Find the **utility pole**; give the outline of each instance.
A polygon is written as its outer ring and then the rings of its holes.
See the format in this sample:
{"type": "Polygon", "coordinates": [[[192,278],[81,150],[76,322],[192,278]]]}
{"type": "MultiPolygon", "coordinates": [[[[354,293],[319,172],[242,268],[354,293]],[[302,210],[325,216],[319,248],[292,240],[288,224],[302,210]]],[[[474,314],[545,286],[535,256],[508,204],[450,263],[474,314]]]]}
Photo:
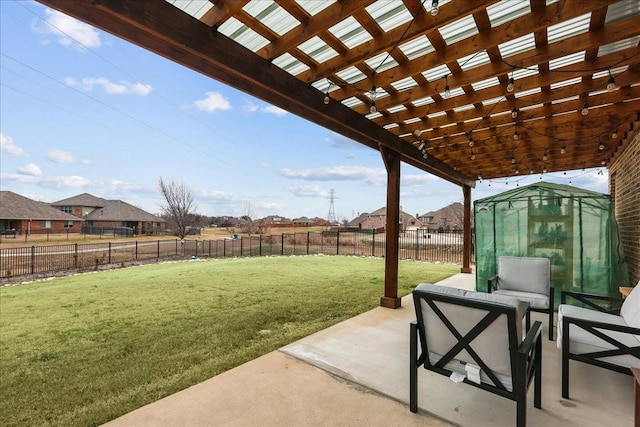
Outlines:
{"type": "Polygon", "coordinates": [[[337,221],[335,213],[334,200],[335,198],[334,193],[334,189],[330,189],[330,203],[327,221],[332,224],[335,224],[337,221]]]}

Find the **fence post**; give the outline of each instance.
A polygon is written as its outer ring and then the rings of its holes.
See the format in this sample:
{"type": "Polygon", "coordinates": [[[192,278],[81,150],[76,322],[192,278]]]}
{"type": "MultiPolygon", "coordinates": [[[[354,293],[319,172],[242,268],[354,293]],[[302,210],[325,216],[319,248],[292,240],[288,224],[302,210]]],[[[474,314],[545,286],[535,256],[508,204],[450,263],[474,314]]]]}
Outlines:
{"type": "MultiPolygon", "coordinates": [[[[158,240],[157,243],[157,257],[159,260],[160,256],[160,240],[158,240]]],[[[176,248],[176,253],[177,251],[177,247],[176,248]]],[[[177,245],[177,243],[175,244],[177,245]]]]}
{"type": "Polygon", "coordinates": [[[138,242],[136,239],[135,244],[135,259],[137,262],[138,258],[138,242]]]}
{"type": "Polygon", "coordinates": [[[108,264],[111,264],[112,252],[112,242],[109,242],[108,245],[108,264]]]}
{"type": "Polygon", "coordinates": [[[243,254],[243,236],[241,236],[240,239],[240,255],[242,258],[243,254]]]}
{"type": "Polygon", "coordinates": [[[376,230],[374,227],[372,234],[372,240],[371,255],[372,257],[375,256],[375,240],[376,230]]]}
{"type": "Polygon", "coordinates": [[[261,233],[259,236],[259,256],[262,256],[262,240],[263,236],[261,233]]]}
{"type": "Polygon", "coordinates": [[[418,260],[419,258],[419,229],[416,229],[415,232],[416,232],[415,247],[415,259],[418,260]]]}
{"type": "Polygon", "coordinates": [[[34,274],[35,272],[35,246],[32,246],[31,249],[31,274],[34,274]]]}
{"type": "Polygon", "coordinates": [[[75,243],[74,248],[74,268],[77,268],[78,266],[78,243],[75,243]]]}
{"type": "Polygon", "coordinates": [[[285,236],[284,232],[283,234],[282,232],[281,239],[281,255],[284,255],[285,236]]]}
{"type": "Polygon", "coordinates": [[[339,244],[340,236],[340,232],[338,229],[336,236],[336,255],[339,255],[339,244]]]}
{"type": "Polygon", "coordinates": [[[309,255],[310,249],[310,233],[311,232],[307,231],[307,245],[306,254],[309,255]]]}

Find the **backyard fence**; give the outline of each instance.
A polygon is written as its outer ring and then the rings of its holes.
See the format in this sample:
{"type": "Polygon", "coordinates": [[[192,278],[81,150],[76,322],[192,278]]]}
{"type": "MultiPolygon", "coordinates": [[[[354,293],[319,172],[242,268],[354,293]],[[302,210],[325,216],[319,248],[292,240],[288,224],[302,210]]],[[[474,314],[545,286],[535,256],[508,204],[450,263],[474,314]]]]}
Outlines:
{"type": "MultiPolygon", "coordinates": [[[[275,235],[240,236],[232,239],[214,240],[169,240],[50,245],[8,248],[0,249],[0,274],[2,278],[26,275],[52,273],[57,271],[98,269],[102,266],[148,260],[242,257],[265,256],[313,255],[317,254],[385,257],[386,234],[363,231],[326,231],[324,232],[286,233],[275,235]]],[[[456,233],[432,233],[422,230],[403,232],[399,238],[399,258],[462,264],[463,250],[462,234],[456,233]]]]}

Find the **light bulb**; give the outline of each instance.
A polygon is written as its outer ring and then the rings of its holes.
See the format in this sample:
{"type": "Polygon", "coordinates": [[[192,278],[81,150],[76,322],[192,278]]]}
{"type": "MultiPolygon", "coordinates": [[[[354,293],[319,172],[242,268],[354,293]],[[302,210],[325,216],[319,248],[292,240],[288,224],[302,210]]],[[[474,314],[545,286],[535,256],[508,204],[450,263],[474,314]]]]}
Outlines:
{"type": "Polygon", "coordinates": [[[517,119],[518,114],[518,110],[517,108],[513,108],[511,113],[511,117],[515,119],[516,117],[517,119]]]}
{"type": "Polygon", "coordinates": [[[543,161],[546,161],[548,159],[547,152],[545,152],[543,156],[543,161]]]}
{"type": "Polygon", "coordinates": [[[598,149],[599,147],[600,152],[601,151],[605,149],[605,145],[601,143],[600,142],[598,149]]]}
{"type": "Polygon", "coordinates": [[[607,90],[611,91],[615,89],[616,87],[614,79],[611,75],[608,80],[607,87],[606,85],[607,90]]]}
{"type": "Polygon", "coordinates": [[[371,104],[370,109],[369,108],[370,113],[376,113],[377,111],[375,104],[375,102],[374,100],[371,104]]]}
{"type": "Polygon", "coordinates": [[[469,147],[473,147],[474,146],[474,142],[472,138],[470,138],[469,141],[469,147]]]}
{"type": "Polygon", "coordinates": [[[423,158],[426,159],[428,158],[428,154],[425,150],[423,153],[423,158]]]}
{"type": "Polygon", "coordinates": [[[581,111],[581,113],[584,117],[585,116],[589,114],[589,106],[587,102],[585,102],[581,111]]]}
{"type": "Polygon", "coordinates": [[[515,169],[515,173],[517,176],[520,172],[518,168],[515,169]]]}
{"type": "Polygon", "coordinates": [[[482,175],[480,172],[478,175],[478,180],[482,181],[482,175]]]}
{"type": "Polygon", "coordinates": [[[566,149],[564,145],[561,149],[561,154],[565,154],[566,153],[566,149]]]}
{"type": "Polygon", "coordinates": [[[445,87],[444,96],[445,98],[449,98],[451,95],[450,88],[448,84],[445,87]]]}
{"type": "Polygon", "coordinates": [[[547,173],[547,169],[546,166],[544,166],[542,171],[543,175],[545,173],[547,173]]]}
{"type": "Polygon", "coordinates": [[[423,150],[424,146],[425,148],[425,143],[423,140],[418,147],[418,150],[423,150]]]}
{"type": "Polygon", "coordinates": [[[327,95],[325,95],[324,100],[324,104],[326,105],[330,103],[330,97],[327,95]]]}
{"type": "Polygon", "coordinates": [[[516,140],[519,138],[519,134],[516,130],[513,135],[513,139],[516,140]]]}
{"type": "Polygon", "coordinates": [[[516,162],[515,157],[512,157],[511,162],[513,164],[517,163],[516,162]]]}
{"type": "Polygon", "coordinates": [[[612,139],[616,139],[618,136],[617,132],[615,131],[614,131],[611,136],[612,139]]]}
{"type": "Polygon", "coordinates": [[[514,78],[512,77],[510,77],[508,83],[507,88],[506,88],[508,92],[513,92],[515,88],[514,82],[514,78]]]}
{"type": "Polygon", "coordinates": [[[431,15],[434,16],[438,15],[439,11],[438,0],[433,0],[432,2],[432,6],[430,12],[431,15]]]}
{"type": "Polygon", "coordinates": [[[474,152],[473,151],[470,157],[471,160],[475,160],[476,158],[476,156],[474,152]]]}

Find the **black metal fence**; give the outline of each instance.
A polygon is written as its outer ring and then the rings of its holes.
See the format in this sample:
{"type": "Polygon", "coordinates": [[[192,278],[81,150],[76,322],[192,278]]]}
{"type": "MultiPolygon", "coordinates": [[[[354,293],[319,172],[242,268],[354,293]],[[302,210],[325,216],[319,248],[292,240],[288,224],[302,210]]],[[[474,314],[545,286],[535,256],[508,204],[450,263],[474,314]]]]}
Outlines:
{"type": "MultiPolygon", "coordinates": [[[[182,259],[208,257],[213,258],[267,256],[313,255],[317,254],[385,257],[386,234],[362,231],[328,231],[324,232],[286,233],[275,235],[259,235],[220,240],[172,240],[112,242],[83,244],[68,244],[7,248],[0,249],[0,278],[24,275],[41,274],[70,270],[96,270],[103,266],[147,260],[182,259]]],[[[463,248],[462,234],[456,233],[431,233],[421,230],[402,233],[399,239],[399,258],[462,264],[463,248]]]]}

